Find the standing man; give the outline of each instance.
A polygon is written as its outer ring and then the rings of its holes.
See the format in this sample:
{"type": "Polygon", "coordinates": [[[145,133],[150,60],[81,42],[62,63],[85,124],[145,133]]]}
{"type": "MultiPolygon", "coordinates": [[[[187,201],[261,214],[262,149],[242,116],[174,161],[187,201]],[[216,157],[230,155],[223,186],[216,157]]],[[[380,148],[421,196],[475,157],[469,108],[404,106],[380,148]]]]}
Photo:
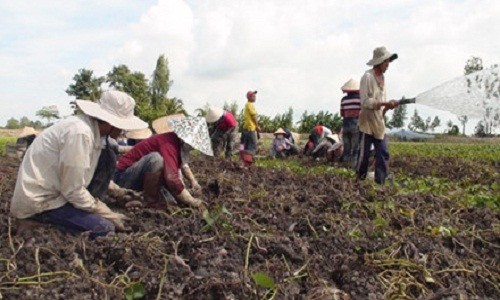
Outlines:
{"type": "Polygon", "coordinates": [[[341,90],[348,94],[342,98],[340,108],[340,113],[343,118],[342,133],[342,138],[344,146],[344,150],[340,161],[346,162],[349,167],[356,167],[356,160],[358,153],[359,137],[358,120],[361,107],[361,102],[359,92],[359,81],[351,79],[342,86],[341,90]]]}
{"type": "Polygon", "coordinates": [[[31,219],[39,222],[53,224],[66,231],[74,233],[88,231],[91,237],[101,236],[117,229],[124,229],[124,215],[114,212],[103,202],[99,198],[109,185],[116,161],[116,157],[107,143],[103,150],[103,140],[107,141],[109,137],[116,139],[122,131],[146,128],[148,124],[134,116],[135,100],[125,93],[117,91],[109,91],[103,93],[98,103],[82,100],[76,100],[76,104],[84,114],[69,117],[44,130],[33,142],[26,152],[18,173],[15,189],[11,200],[10,213],[13,217],[20,219],[31,219]]]}
{"type": "Polygon", "coordinates": [[[360,145],[357,167],[357,180],[363,180],[366,178],[369,161],[370,148],[373,143],[375,150],[376,163],[375,168],[375,182],[379,184],[383,184],[388,174],[388,165],[389,155],[385,133],[384,115],[387,110],[395,108],[399,103],[395,100],[386,101],[386,89],[384,75],[392,61],[398,58],[399,55],[390,53],[385,47],[379,47],[373,50],[373,57],[366,65],[374,66],[362,76],[360,85],[361,109],[359,117],[360,145]]]}
{"type": "Polygon", "coordinates": [[[244,111],[244,120],[243,131],[241,137],[241,143],[244,147],[244,151],[253,156],[256,152],[257,148],[257,133],[261,130],[258,124],[258,116],[254,104],[256,100],[256,95],[257,91],[248,91],[246,96],[247,100],[244,111]]]}
{"type": "Polygon", "coordinates": [[[237,130],[238,123],[232,113],[228,110],[224,111],[223,109],[214,107],[210,107],[205,118],[207,123],[214,123],[210,135],[211,142],[215,157],[218,157],[220,153],[220,148],[225,148],[225,159],[231,159],[232,153],[234,149],[235,141],[238,129],[237,130]]]}

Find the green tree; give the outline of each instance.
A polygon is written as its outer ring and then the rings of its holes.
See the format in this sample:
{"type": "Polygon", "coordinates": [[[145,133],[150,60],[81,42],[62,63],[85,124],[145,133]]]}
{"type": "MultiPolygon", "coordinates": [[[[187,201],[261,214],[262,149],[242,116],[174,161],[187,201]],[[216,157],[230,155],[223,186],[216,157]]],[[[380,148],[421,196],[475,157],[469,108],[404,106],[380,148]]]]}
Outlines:
{"type": "Polygon", "coordinates": [[[407,118],[407,106],[405,105],[398,105],[393,111],[393,113],[390,120],[389,120],[388,124],[390,128],[400,128],[404,127],[404,123],[407,118]]]}
{"type": "Polygon", "coordinates": [[[472,57],[468,59],[464,68],[464,75],[467,75],[478,71],[483,70],[483,63],[481,58],[479,57],[472,56],[472,57]]]}
{"type": "Polygon", "coordinates": [[[468,121],[468,117],[466,115],[462,115],[458,117],[458,119],[460,122],[462,126],[462,134],[465,135],[465,130],[466,124],[468,121]]]}
{"type": "Polygon", "coordinates": [[[57,107],[51,106],[46,106],[36,112],[36,116],[40,117],[40,118],[48,120],[46,126],[49,126],[52,119],[59,119],[59,113],[57,109],[57,107]]]}
{"type": "Polygon", "coordinates": [[[17,129],[21,127],[20,124],[20,122],[16,119],[12,117],[9,119],[8,119],[5,127],[8,129],[17,129]]]}
{"type": "Polygon", "coordinates": [[[119,65],[113,67],[112,71],[108,72],[106,77],[106,81],[110,87],[114,88],[117,90],[122,91],[130,95],[136,101],[137,105],[140,105],[149,102],[148,85],[146,77],[143,73],[139,72],[134,72],[132,73],[126,65],[119,65]]]}
{"type": "Polygon", "coordinates": [[[410,122],[408,125],[408,127],[409,129],[414,131],[420,129],[422,130],[425,129],[425,123],[421,117],[419,115],[417,109],[415,109],[414,112],[413,116],[410,118],[410,122]]]}
{"type": "Polygon", "coordinates": [[[437,127],[439,127],[441,122],[438,116],[435,116],[430,126],[430,130],[431,129],[433,133],[437,127]]]}
{"type": "Polygon", "coordinates": [[[166,114],[166,115],[182,113],[183,114],[188,115],[184,107],[183,101],[181,99],[173,98],[168,98],[170,99],[166,99],[164,107],[165,109],[161,114],[156,117],[160,117],[166,114]]]}
{"type": "MultiPolygon", "coordinates": [[[[66,93],[71,96],[75,96],[77,99],[81,99],[94,101],[98,100],[102,92],[101,86],[105,79],[104,77],[95,77],[92,70],[80,69],[76,75],[74,75],[73,79],[74,83],[69,85],[70,86],[66,89],[66,93]]],[[[71,100],[70,104],[76,114],[77,111],[76,102],[71,100]]]]}
{"type": "Polygon", "coordinates": [[[238,116],[238,112],[239,106],[237,102],[238,101],[233,100],[229,105],[227,102],[224,102],[223,109],[226,110],[230,111],[237,120],[238,116]]]}
{"type": "Polygon", "coordinates": [[[162,53],[157,60],[155,70],[153,71],[152,78],[150,84],[151,104],[154,109],[162,109],[163,103],[167,98],[167,95],[171,85],[174,82],[170,80],[170,74],[168,66],[168,61],[162,53]]]}

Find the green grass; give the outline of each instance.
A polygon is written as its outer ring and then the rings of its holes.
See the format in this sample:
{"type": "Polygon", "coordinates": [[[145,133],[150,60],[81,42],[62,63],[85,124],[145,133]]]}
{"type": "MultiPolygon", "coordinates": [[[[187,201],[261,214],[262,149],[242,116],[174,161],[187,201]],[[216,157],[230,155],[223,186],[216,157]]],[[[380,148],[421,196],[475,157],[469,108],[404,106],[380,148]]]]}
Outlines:
{"type": "Polygon", "coordinates": [[[389,142],[389,151],[391,155],[398,156],[402,155],[407,156],[441,157],[450,157],[459,158],[467,160],[475,160],[498,161],[500,160],[500,144],[482,144],[460,143],[427,143],[405,142],[389,142]]]}
{"type": "Polygon", "coordinates": [[[0,137],[0,155],[5,155],[6,153],[6,145],[9,144],[15,144],[17,139],[16,137],[0,137]]]}

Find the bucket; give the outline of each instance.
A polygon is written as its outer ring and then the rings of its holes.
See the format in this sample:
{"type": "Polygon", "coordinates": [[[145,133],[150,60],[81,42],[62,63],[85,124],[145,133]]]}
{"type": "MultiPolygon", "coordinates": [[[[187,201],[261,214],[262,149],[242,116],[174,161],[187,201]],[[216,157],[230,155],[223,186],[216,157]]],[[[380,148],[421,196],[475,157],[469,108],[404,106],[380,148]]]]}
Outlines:
{"type": "Polygon", "coordinates": [[[246,166],[251,166],[253,163],[253,154],[246,151],[240,151],[239,153],[240,159],[244,164],[246,166]]]}

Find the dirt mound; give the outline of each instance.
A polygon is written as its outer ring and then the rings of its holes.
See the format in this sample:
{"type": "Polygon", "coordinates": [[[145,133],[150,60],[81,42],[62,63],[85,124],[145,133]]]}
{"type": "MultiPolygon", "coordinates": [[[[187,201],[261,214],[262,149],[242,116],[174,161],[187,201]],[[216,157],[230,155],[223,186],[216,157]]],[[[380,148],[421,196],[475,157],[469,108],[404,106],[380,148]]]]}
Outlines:
{"type": "Polygon", "coordinates": [[[208,202],[209,214],[204,217],[188,208],[173,205],[164,211],[144,209],[133,214],[125,212],[121,202],[109,203],[113,208],[129,215],[132,232],[116,234],[90,241],[85,235],[74,237],[45,225],[18,232],[20,228],[7,218],[9,200],[12,194],[17,168],[17,162],[0,158],[1,191],[0,206],[0,295],[7,299],[134,299],[134,295],[146,299],[263,299],[276,295],[277,299],[413,299],[500,298],[500,241],[499,212],[486,209],[463,208],[448,199],[427,194],[401,194],[392,187],[378,188],[367,182],[358,183],[335,175],[298,175],[288,171],[260,168],[242,169],[234,163],[210,159],[193,161],[192,168],[204,190],[204,199],[208,202]]]}

